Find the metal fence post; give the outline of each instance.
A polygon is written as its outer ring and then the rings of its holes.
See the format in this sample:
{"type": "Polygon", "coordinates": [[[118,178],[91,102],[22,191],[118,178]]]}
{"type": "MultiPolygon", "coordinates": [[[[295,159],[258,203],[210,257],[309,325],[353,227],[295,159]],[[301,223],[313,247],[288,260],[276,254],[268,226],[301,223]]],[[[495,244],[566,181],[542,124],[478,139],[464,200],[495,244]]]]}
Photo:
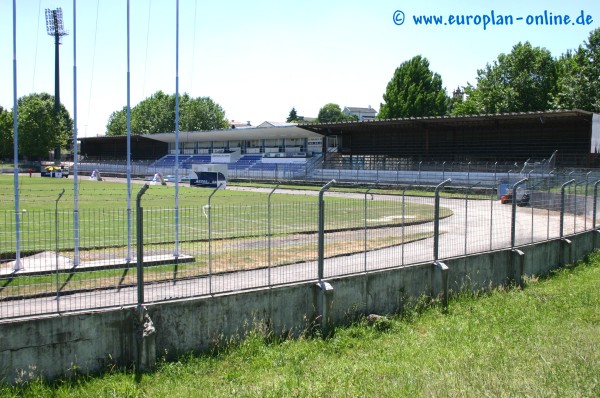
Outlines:
{"type": "Polygon", "coordinates": [[[402,241],[401,260],[401,264],[404,265],[405,251],[405,200],[406,194],[405,196],[406,191],[412,187],[412,185],[408,187],[405,187],[402,193],[402,215],[401,213],[402,219],[401,217],[402,225],[401,229],[402,237],[402,241]]]}
{"type": "Polygon", "coordinates": [[[141,198],[148,189],[150,185],[145,184],[138,193],[136,199],[136,229],[137,259],[136,257],[137,265],[137,294],[138,300],[137,304],[141,306],[144,304],[144,283],[143,260],[143,209],[141,206],[141,198]]]}
{"type": "Polygon", "coordinates": [[[323,197],[325,191],[329,189],[332,184],[336,183],[336,179],[330,181],[321,188],[319,192],[318,211],[318,274],[318,278],[320,282],[324,277],[324,201],[323,197]]]}
{"type": "Polygon", "coordinates": [[[440,204],[439,193],[442,188],[453,180],[447,179],[441,183],[436,186],[434,195],[435,199],[434,204],[434,249],[433,256],[434,254],[434,261],[438,261],[439,245],[439,224],[440,208],[439,210],[440,204]]]}
{"type": "Polygon", "coordinates": [[[58,240],[59,242],[58,211],[58,203],[65,191],[64,187],[57,198],[55,202],[55,245],[56,277],[56,290],[57,288],[56,294],[57,312],[60,312],[59,301],[60,293],[59,295],[60,290],[59,273],[59,245],[58,240]]]}
{"type": "Polygon", "coordinates": [[[574,194],[574,209],[573,213],[574,213],[573,219],[574,233],[578,232],[577,231],[577,214],[578,196],[577,194],[578,186],[586,182],[584,180],[583,182],[575,183],[574,186],[575,191],[574,194]]]}
{"type": "MultiPolygon", "coordinates": [[[[368,238],[368,214],[367,197],[369,193],[373,188],[369,188],[365,193],[364,204],[364,271],[367,272],[367,264],[368,238]]],[[[372,193],[371,196],[371,200],[375,199],[374,198],[372,193]]]]}
{"type": "Polygon", "coordinates": [[[528,178],[524,178],[513,185],[512,192],[512,201],[511,224],[511,248],[515,248],[516,232],[516,215],[517,193],[517,188],[523,183],[528,181],[528,178]]]}
{"type": "Polygon", "coordinates": [[[480,184],[479,183],[478,181],[477,183],[471,186],[467,186],[465,192],[465,224],[464,245],[464,253],[466,256],[468,248],[467,244],[468,238],[468,207],[469,201],[468,203],[469,193],[471,191],[473,191],[476,186],[480,184]]]}
{"type": "Polygon", "coordinates": [[[464,252],[465,256],[467,254],[467,250],[468,220],[468,203],[469,189],[468,184],[465,190],[465,196],[464,200],[465,202],[465,218],[464,223],[465,221],[464,228],[465,226],[464,241],[464,252]]]}
{"type": "Polygon", "coordinates": [[[497,162],[498,164],[497,160],[494,165],[494,185],[497,185],[497,162]]]}
{"type": "Polygon", "coordinates": [[[564,228],[564,224],[565,202],[565,190],[566,186],[575,182],[575,179],[571,179],[561,185],[561,202],[560,223],[560,238],[563,239],[564,235],[563,226],[564,228]]]}
{"type": "Polygon", "coordinates": [[[212,227],[211,204],[211,200],[213,196],[218,190],[220,188],[220,184],[211,193],[208,198],[208,204],[203,208],[207,209],[207,213],[204,214],[207,218],[208,226],[208,246],[209,278],[209,294],[212,294],[212,227]]]}
{"type": "Polygon", "coordinates": [[[268,286],[271,287],[271,271],[272,263],[271,265],[272,260],[271,247],[272,229],[272,225],[271,220],[272,220],[271,213],[271,196],[279,186],[281,183],[278,181],[276,185],[268,195],[268,286]]]}
{"type": "Polygon", "coordinates": [[[597,206],[597,202],[598,186],[600,184],[600,180],[599,180],[594,183],[594,188],[593,186],[594,191],[594,195],[593,212],[593,229],[596,229],[597,206]]]}
{"type": "Polygon", "coordinates": [[[445,169],[446,161],[444,161],[442,165],[442,180],[444,180],[445,176],[445,169]]]}
{"type": "MultiPolygon", "coordinates": [[[[498,193],[492,192],[490,199],[490,247],[490,251],[492,250],[493,244],[493,213],[494,201],[496,200],[497,194],[498,193]]],[[[496,190],[497,192],[498,188],[496,185],[496,190]]]]}
{"type": "Polygon", "coordinates": [[[470,184],[470,177],[471,167],[471,163],[469,160],[468,164],[467,181],[467,186],[471,185],[470,184]]]}
{"type": "Polygon", "coordinates": [[[591,172],[590,170],[586,175],[585,195],[584,210],[584,231],[587,230],[587,214],[588,206],[587,208],[588,200],[588,196],[589,180],[589,176],[591,172]]]}
{"type": "Polygon", "coordinates": [[[546,182],[547,188],[547,202],[546,207],[547,205],[547,212],[546,210],[547,216],[547,240],[551,239],[550,238],[550,210],[551,204],[550,195],[551,191],[550,182],[548,181],[546,182]]]}

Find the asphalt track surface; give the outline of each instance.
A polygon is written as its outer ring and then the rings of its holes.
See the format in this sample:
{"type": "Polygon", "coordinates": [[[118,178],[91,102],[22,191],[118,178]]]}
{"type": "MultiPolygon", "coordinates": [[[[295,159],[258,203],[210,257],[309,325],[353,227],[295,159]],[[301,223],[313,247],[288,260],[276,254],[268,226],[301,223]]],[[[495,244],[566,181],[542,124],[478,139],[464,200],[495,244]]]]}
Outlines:
{"type": "MultiPolygon", "coordinates": [[[[511,247],[511,205],[503,205],[497,200],[473,200],[440,198],[440,206],[453,210],[453,215],[440,221],[438,259],[442,260],[469,254],[511,247]]],[[[290,265],[212,275],[190,279],[177,279],[144,285],[144,303],[149,303],[191,297],[205,297],[271,286],[318,280],[318,261],[307,261],[290,265]]],[[[136,286],[123,286],[114,288],[25,299],[0,301],[0,322],[22,317],[105,308],[125,307],[137,305],[138,292],[136,286]]],[[[325,279],[339,276],[422,263],[431,263],[434,259],[433,237],[382,249],[325,259],[323,268],[325,279]]],[[[560,236],[560,213],[527,207],[516,207],[515,246],[556,238],[560,236]]],[[[563,234],[567,235],[592,227],[592,221],[566,213],[563,234]]],[[[336,196],[364,199],[365,194],[327,192],[324,198],[336,196]]],[[[414,201],[420,204],[434,204],[434,197],[406,197],[405,201],[414,201]]],[[[319,195],[316,191],[294,190],[278,190],[278,193],[302,195],[319,195]]],[[[399,200],[386,195],[373,195],[373,200],[399,200]]],[[[403,228],[402,232],[409,233],[424,227],[415,226],[403,228]]],[[[266,189],[228,187],[228,189],[270,191],[266,189]]],[[[433,230],[430,224],[428,230],[433,230]]]]}

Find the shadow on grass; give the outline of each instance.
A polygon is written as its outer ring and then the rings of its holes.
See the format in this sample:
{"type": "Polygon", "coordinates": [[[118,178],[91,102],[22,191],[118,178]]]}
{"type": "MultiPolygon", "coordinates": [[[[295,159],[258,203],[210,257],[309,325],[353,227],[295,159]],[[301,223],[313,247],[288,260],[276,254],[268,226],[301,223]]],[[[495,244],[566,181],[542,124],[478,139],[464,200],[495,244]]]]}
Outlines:
{"type": "MultiPolygon", "coordinates": [[[[12,283],[15,278],[15,276],[10,276],[4,282],[0,288],[0,292],[1,292],[12,283]]],[[[14,275],[14,273],[12,274],[14,275]]]]}
{"type": "Polygon", "coordinates": [[[59,292],[66,288],[72,278],[75,274],[74,272],[71,272],[63,283],[61,287],[58,290],[59,292]]]}
{"type": "Polygon", "coordinates": [[[117,286],[117,292],[119,292],[123,286],[127,287],[127,285],[124,285],[124,282],[127,275],[129,271],[129,268],[125,268],[123,271],[123,272],[117,286]]]}

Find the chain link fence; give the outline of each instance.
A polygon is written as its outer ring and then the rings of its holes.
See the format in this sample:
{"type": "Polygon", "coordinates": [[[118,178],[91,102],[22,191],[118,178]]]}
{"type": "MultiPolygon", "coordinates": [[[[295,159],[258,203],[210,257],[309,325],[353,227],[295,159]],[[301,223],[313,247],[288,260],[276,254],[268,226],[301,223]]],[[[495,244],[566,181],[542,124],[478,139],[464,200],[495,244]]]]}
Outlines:
{"type": "Polygon", "coordinates": [[[138,192],[136,209],[127,210],[116,193],[105,190],[88,193],[97,201],[78,210],[79,230],[77,235],[80,246],[75,250],[75,214],[61,192],[31,192],[29,199],[33,207],[20,213],[21,259],[15,259],[16,227],[14,210],[0,213],[0,319],[142,304],[182,298],[199,297],[368,272],[508,248],[562,237],[596,228],[597,182],[589,179],[561,181],[560,186],[548,179],[511,181],[506,192],[481,188],[479,183],[466,186],[447,181],[436,186],[396,186],[386,190],[376,187],[337,190],[333,180],[318,191],[281,189],[275,185],[263,189],[214,191],[190,188],[182,190],[181,207],[169,203],[169,187],[145,187],[138,192]]]}

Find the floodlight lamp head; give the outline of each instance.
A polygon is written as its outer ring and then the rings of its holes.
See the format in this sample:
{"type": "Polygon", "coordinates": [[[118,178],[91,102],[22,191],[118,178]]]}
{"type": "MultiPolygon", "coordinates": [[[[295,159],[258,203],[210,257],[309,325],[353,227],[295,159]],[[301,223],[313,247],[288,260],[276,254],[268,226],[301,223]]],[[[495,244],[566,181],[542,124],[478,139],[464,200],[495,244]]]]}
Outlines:
{"type": "Polygon", "coordinates": [[[63,17],[61,8],[57,8],[56,10],[47,9],[45,10],[46,22],[47,34],[54,37],[59,38],[68,34],[68,33],[64,28],[63,17]]]}

